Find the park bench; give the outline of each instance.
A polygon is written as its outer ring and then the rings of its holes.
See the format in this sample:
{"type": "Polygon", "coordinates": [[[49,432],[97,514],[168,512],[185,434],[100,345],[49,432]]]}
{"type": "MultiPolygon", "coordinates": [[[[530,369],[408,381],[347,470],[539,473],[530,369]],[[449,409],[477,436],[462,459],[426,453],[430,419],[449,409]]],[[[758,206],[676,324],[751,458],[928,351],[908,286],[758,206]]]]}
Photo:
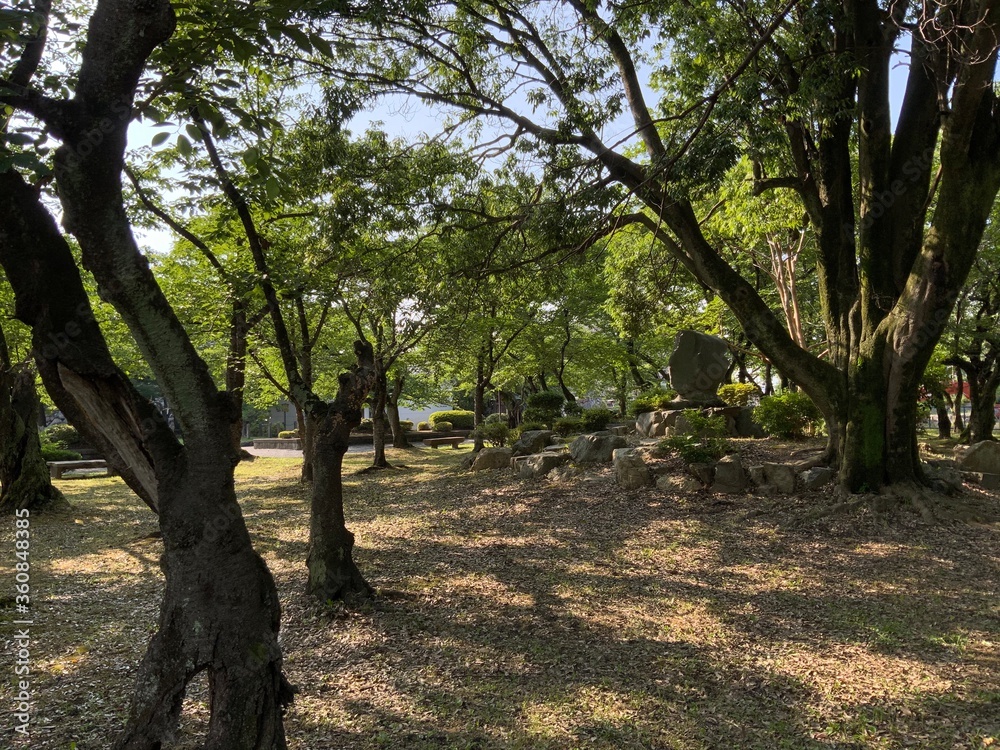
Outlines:
{"type": "Polygon", "coordinates": [[[463,436],[459,436],[455,437],[427,438],[423,440],[424,445],[437,449],[439,445],[446,445],[450,444],[454,448],[458,448],[460,444],[464,442],[466,438],[463,436]]]}
{"type": "Polygon", "coordinates": [[[113,476],[114,472],[107,464],[106,460],[71,460],[69,461],[53,461],[47,462],[50,473],[50,478],[55,479],[61,479],[64,472],[80,469],[105,469],[108,476],[113,476]]]}

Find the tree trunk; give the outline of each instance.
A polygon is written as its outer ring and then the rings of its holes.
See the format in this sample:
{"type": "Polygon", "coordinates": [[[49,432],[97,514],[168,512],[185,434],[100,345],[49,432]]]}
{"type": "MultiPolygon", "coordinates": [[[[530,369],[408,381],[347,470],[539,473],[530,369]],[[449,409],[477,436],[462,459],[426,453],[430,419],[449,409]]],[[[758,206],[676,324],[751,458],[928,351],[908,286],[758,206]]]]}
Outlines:
{"type": "Polygon", "coordinates": [[[483,362],[481,358],[477,364],[476,381],[474,392],[474,426],[477,428],[473,434],[474,441],[473,452],[477,453],[485,447],[484,439],[479,428],[485,421],[485,400],[486,376],[483,362]]]}
{"type": "Polygon", "coordinates": [[[34,374],[30,368],[11,368],[2,331],[0,329],[0,515],[22,509],[36,511],[69,506],[61,492],[52,485],[46,461],[42,455],[38,431],[38,416],[40,406],[35,389],[34,374]]]}
{"type": "Polygon", "coordinates": [[[995,406],[998,383],[997,375],[990,370],[985,373],[977,373],[977,377],[970,377],[970,400],[971,408],[968,425],[969,436],[972,443],[994,439],[993,430],[996,422],[995,413],[995,406]]]}
{"type": "Polygon", "coordinates": [[[377,367],[377,374],[372,396],[373,441],[374,451],[373,468],[393,468],[386,458],[385,447],[387,435],[386,405],[387,399],[387,378],[381,367],[377,367]]]}
{"type": "Polygon", "coordinates": [[[234,300],[230,322],[230,341],[227,356],[225,379],[226,390],[232,399],[236,416],[230,427],[231,440],[235,450],[240,452],[243,432],[243,412],[247,347],[247,327],[246,304],[240,300],[234,300]]]}
{"type": "Polygon", "coordinates": [[[315,426],[315,475],[312,494],[310,526],[310,543],[307,563],[309,574],[307,592],[323,601],[369,597],[374,591],[361,574],[353,559],[354,535],[347,529],[343,501],[342,466],[343,456],[348,451],[350,431],[361,422],[361,405],[377,379],[370,345],[356,341],[355,348],[359,363],[350,372],[341,374],[337,398],[329,404],[316,399],[311,402],[309,418],[315,426]]]}
{"type": "Polygon", "coordinates": [[[311,418],[302,405],[296,402],[295,404],[300,442],[303,452],[303,462],[301,471],[300,482],[309,483],[314,480],[314,431],[311,418]]]}
{"type": "Polygon", "coordinates": [[[400,376],[393,378],[393,387],[387,398],[387,408],[392,436],[392,444],[394,448],[401,449],[409,449],[411,446],[407,438],[406,433],[401,427],[399,411],[399,402],[403,389],[405,381],[405,377],[400,376]]]}
{"type": "Polygon", "coordinates": [[[963,403],[965,383],[963,371],[957,367],[955,368],[956,386],[956,392],[953,401],[953,407],[955,415],[954,422],[954,430],[960,434],[965,431],[965,421],[963,413],[963,403]]]}
{"type": "Polygon", "coordinates": [[[942,439],[950,439],[952,432],[951,420],[948,411],[946,400],[941,392],[931,393],[931,402],[937,414],[938,428],[938,437],[942,439]]]}

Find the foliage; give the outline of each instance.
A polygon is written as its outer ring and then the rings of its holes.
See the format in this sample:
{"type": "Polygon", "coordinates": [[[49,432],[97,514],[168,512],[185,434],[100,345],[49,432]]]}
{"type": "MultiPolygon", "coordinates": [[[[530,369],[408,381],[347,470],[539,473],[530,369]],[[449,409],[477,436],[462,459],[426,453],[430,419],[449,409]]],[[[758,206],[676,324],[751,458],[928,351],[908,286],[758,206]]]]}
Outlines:
{"type": "Polygon", "coordinates": [[[642,392],[634,399],[630,402],[628,411],[631,416],[637,416],[640,414],[655,411],[663,408],[669,404],[676,396],[676,392],[671,389],[658,386],[642,392]]]}
{"type": "Polygon", "coordinates": [[[529,395],[526,408],[524,414],[524,418],[533,421],[543,422],[550,425],[554,423],[559,417],[566,399],[562,394],[555,391],[542,391],[529,395]]]}
{"type": "Polygon", "coordinates": [[[810,398],[803,392],[787,391],[779,395],[763,397],[754,411],[753,419],[769,435],[786,438],[802,438],[808,432],[816,432],[822,419],[822,415],[810,398]]]}
{"type": "Polygon", "coordinates": [[[48,427],[39,433],[43,442],[47,442],[62,447],[73,446],[82,444],[82,439],[76,428],[69,424],[56,424],[48,427]]]}
{"type": "Polygon", "coordinates": [[[290,430],[286,431],[279,431],[277,435],[278,439],[295,439],[299,438],[299,434],[297,430],[290,430]]]}
{"type": "Polygon", "coordinates": [[[490,413],[485,419],[486,424],[498,423],[502,423],[507,424],[509,418],[507,414],[503,413],[490,413]]]}
{"type": "Polygon", "coordinates": [[[374,428],[374,424],[372,419],[368,418],[363,418],[359,426],[355,428],[355,431],[365,433],[373,432],[374,428]]]}
{"type": "Polygon", "coordinates": [[[429,415],[429,420],[435,429],[442,429],[438,422],[445,421],[450,422],[454,429],[473,429],[475,416],[474,412],[465,410],[445,410],[434,412],[429,415]]]}
{"type": "Polygon", "coordinates": [[[663,449],[677,452],[686,464],[701,463],[710,463],[716,461],[732,450],[731,444],[723,438],[716,436],[705,437],[701,438],[694,435],[673,435],[660,441],[659,446],[663,449]]]}
{"type": "Polygon", "coordinates": [[[417,426],[418,431],[429,431],[433,428],[430,423],[425,421],[421,421],[417,426]]]}
{"type": "Polygon", "coordinates": [[[558,414],[553,414],[549,411],[535,407],[526,407],[522,413],[522,422],[527,422],[540,424],[544,425],[543,429],[548,429],[558,417],[558,414]]]}
{"type": "Polygon", "coordinates": [[[480,437],[486,442],[493,446],[502,447],[510,440],[511,434],[511,430],[505,422],[499,421],[486,421],[477,428],[472,435],[474,437],[480,437]]]}
{"type": "Polygon", "coordinates": [[[576,401],[571,401],[567,400],[563,406],[563,413],[567,416],[580,416],[584,410],[582,406],[576,401]]]}
{"type": "Polygon", "coordinates": [[[538,422],[526,421],[527,422],[522,422],[516,430],[516,436],[519,436],[525,432],[541,430],[546,430],[549,428],[546,424],[538,422]]]}
{"type": "Polygon", "coordinates": [[[558,434],[564,437],[573,434],[583,431],[584,427],[584,420],[578,417],[568,416],[556,419],[553,424],[553,430],[558,434]]]}
{"type": "Polygon", "coordinates": [[[82,456],[77,452],[61,447],[52,443],[43,442],[41,446],[41,453],[43,458],[47,461],[65,461],[80,460],[82,456]]]}
{"type": "Polygon", "coordinates": [[[414,426],[414,422],[411,420],[400,420],[399,423],[400,428],[404,431],[411,431],[414,426]]]}
{"type": "Polygon", "coordinates": [[[610,410],[604,407],[593,407],[582,410],[582,421],[584,430],[589,431],[597,431],[604,430],[607,426],[615,417],[614,413],[610,410]]]}
{"type": "Polygon", "coordinates": [[[696,409],[689,409],[681,411],[683,416],[690,428],[687,434],[702,437],[724,437],[727,433],[725,419],[722,415],[710,416],[696,409]]]}
{"type": "Polygon", "coordinates": [[[448,432],[454,429],[453,423],[447,420],[440,420],[433,423],[434,429],[435,431],[448,432]]]}
{"type": "Polygon", "coordinates": [[[752,400],[759,394],[759,390],[756,386],[746,383],[723,384],[718,390],[718,395],[721,400],[728,405],[739,406],[749,406],[752,400]]]}

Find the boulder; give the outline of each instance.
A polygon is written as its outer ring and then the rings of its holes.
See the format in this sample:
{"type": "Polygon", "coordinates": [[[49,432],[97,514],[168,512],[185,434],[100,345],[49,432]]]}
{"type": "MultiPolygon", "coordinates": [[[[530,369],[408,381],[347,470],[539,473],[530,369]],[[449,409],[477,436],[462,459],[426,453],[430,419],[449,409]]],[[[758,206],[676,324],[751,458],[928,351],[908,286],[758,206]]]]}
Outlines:
{"type": "Polygon", "coordinates": [[[968,450],[956,457],[961,470],[989,474],[1000,474],[1000,442],[992,441],[982,441],[969,446],[968,450]]]}
{"type": "Polygon", "coordinates": [[[561,455],[547,452],[537,454],[525,457],[519,457],[514,460],[519,461],[518,470],[518,475],[523,478],[539,478],[547,475],[556,468],[568,462],[570,458],[568,454],[561,455]]]}
{"type": "Polygon", "coordinates": [[[1000,474],[996,474],[976,472],[961,472],[961,478],[965,481],[982,486],[985,489],[1000,489],[1000,474]]]}
{"type": "Polygon", "coordinates": [[[715,465],[708,463],[693,463],[686,466],[687,472],[697,479],[703,486],[708,486],[713,483],[715,474],[715,465]]]}
{"type": "Polygon", "coordinates": [[[567,463],[553,469],[548,475],[548,479],[552,481],[559,482],[567,481],[580,475],[583,471],[578,467],[567,463]]]}
{"type": "Polygon", "coordinates": [[[749,483],[738,454],[730,454],[716,462],[714,480],[712,487],[713,491],[724,493],[738,493],[744,491],[749,483]]]}
{"type": "Polygon", "coordinates": [[[727,342],[720,338],[691,330],[683,330],[678,332],[674,342],[674,350],[668,361],[668,370],[671,386],[683,400],[706,403],[718,403],[717,390],[725,378],[730,366],[729,348],[727,342]]]}
{"type": "Polygon", "coordinates": [[[685,474],[671,474],[659,477],[656,482],[657,489],[670,492],[693,492],[702,489],[702,485],[694,478],[685,474]]]}
{"type": "Polygon", "coordinates": [[[799,479],[802,485],[803,489],[808,490],[816,489],[828,483],[836,476],[836,472],[832,468],[826,467],[815,467],[799,473],[799,479]]]}
{"type": "Polygon", "coordinates": [[[790,494],[795,491],[796,476],[794,467],[784,464],[765,463],[759,466],[750,467],[749,471],[751,479],[757,486],[759,490],[765,493],[790,494]]]}
{"type": "Polygon", "coordinates": [[[471,467],[472,471],[507,468],[511,465],[511,460],[513,453],[511,448],[503,447],[496,447],[494,448],[484,448],[478,453],[471,467]]]}
{"type": "Polygon", "coordinates": [[[753,409],[750,407],[739,407],[740,410],[735,419],[735,426],[734,431],[736,437],[755,438],[764,438],[766,435],[762,427],[753,420],[753,409]]]}
{"type": "Polygon", "coordinates": [[[640,436],[650,437],[654,436],[653,429],[662,422],[665,412],[659,411],[652,411],[639,414],[636,420],[636,430],[640,436]]]}
{"type": "Polygon", "coordinates": [[[946,494],[963,491],[963,476],[956,462],[946,459],[925,461],[922,468],[933,489],[946,494]]]}
{"type": "Polygon", "coordinates": [[[625,489],[637,489],[652,484],[653,479],[650,471],[641,458],[633,450],[626,448],[618,448],[613,451],[613,464],[617,483],[625,489]]]}
{"type": "Polygon", "coordinates": [[[546,448],[551,442],[554,432],[547,430],[529,430],[521,434],[519,438],[512,447],[513,454],[518,456],[535,454],[546,448]]]}
{"type": "Polygon", "coordinates": [[[605,462],[611,461],[615,450],[625,448],[627,444],[626,438],[603,431],[578,436],[570,445],[570,452],[575,462],[582,463],[605,462]]]}

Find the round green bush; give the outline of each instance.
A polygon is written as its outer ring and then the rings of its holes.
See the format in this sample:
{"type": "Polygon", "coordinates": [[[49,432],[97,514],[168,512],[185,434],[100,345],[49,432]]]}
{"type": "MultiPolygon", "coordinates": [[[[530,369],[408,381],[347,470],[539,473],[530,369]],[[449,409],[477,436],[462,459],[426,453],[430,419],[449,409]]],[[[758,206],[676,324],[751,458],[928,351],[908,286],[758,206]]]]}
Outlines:
{"type": "Polygon", "coordinates": [[[499,423],[497,422],[507,424],[508,422],[508,415],[504,413],[490,413],[485,419],[485,424],[499,423]]]}
{"type": "Polygon", "coordinates": [[[582,419],[574,417],[562,417],[554,421],[553,426],[553,431],[564,437],[572,434],[581,432],[584,428],[584,423],[582,419]]]}
{"type": "Polygon", "coordinates": [[[404,431],[408,431],[412,430],[414,425],[413,421],[409,420],[400,420],[399,424],[401,429],[404,431]]]}
{"type": "Polygon", "coordinates": [[[430,431],[432,428],[430,423],[425,421],[421,421],[417,426],[418,431],[430,431]]]}
{"type": "Polygon", "coordinates": [[[537,422],[523,422],[518,428],[518,435],[528,431],[547,430],[548,426],[545,424],[537,422]]]}
{"type": "Polygon", "coordinates": [[[429,416],[428,421],[433,425],[435,429],[443,429],[437,424],[441,421],[447,421],[453,426],[448,429],[473,429],[475,425],[475,416],[474,412],[466,410],[449,410],[434,412],[429,416]]]}
{"type": "Polygon", "coordinates": [[[373,432],[374,426],[373,420],[369,418],[363,418],[359,426],[354,430],[365,433],[369,432],[373,432]]]}
{"type": "Polygon", "coordinates": [[[628,412],[631,416],[635,417],[643,413],[655,411],[665,408],[677,395],[672,389],[660,387],[655,387],[642,392],[634,399],[629,403],[628,412]]]}
{"type": "Polygon", "coordinates": [[[604,430],[613,419],[615,414],[605,407],[594,407],[583,410],[582,415],[583,429],[590,431],[597,431],[604,430]]]}
{"type": "Polygon", "coordinates": [[[44,429],[40,434],[42,440],[56,445],[69,446],[80,445],[82,441],[80,434],[71,424],[55,424],[44,429]]]}
{"type": "Polygon", "coordinates": [[[754,408],[753,419],[768,435],[785,438],[802,438],[808,432],[816,432],[822,420],[822,414],[805,393],[788,391],[779,395],[762,397],[759,405],[754,408]]]}
{"type": "Polygon", "coordinates": [[[486,442],[496,447],[503,447],[510,438],[510,430],[508,426],[505,422],[497,421],[492,422],[486,421],[473,432],[473,437],[479,436],[486,442]]]}
{"type": "Polygon", "coordinates": [[[434,431],[448,432],[453,430],[454,428],[453,424],[449,421],[445,420],[441,420],[434,422],[434,431]]]}
{"type": "Polygon", "coordinates": [[[296,439],[300,437],[297,430],[291,430],[289,431],[279,431],[277,435],[278,439],[296,439]]]}

